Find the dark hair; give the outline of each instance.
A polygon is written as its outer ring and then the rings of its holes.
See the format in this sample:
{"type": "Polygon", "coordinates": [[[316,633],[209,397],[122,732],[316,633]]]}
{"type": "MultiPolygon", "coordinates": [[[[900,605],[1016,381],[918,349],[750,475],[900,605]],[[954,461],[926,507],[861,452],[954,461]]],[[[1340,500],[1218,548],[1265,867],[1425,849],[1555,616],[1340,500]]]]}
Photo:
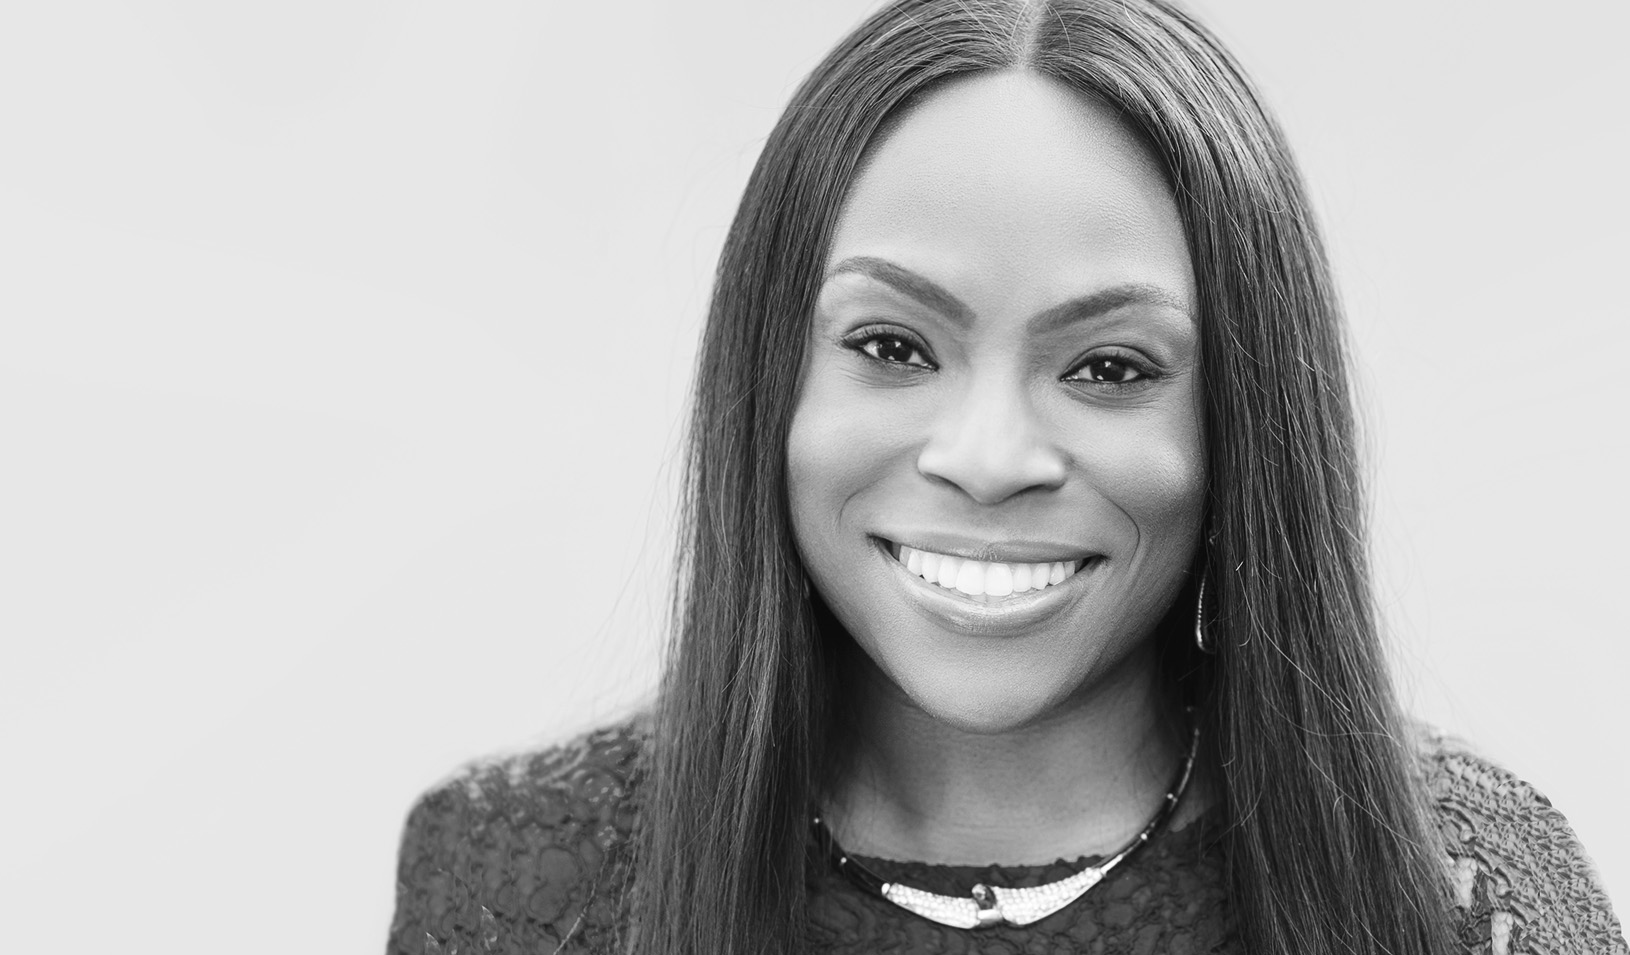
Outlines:
{"type": "Polygon", "coordinates": [[[1220,649],[1189,681],[1222,806],[1231,911],[1246,951],[1262,954],[1451,952],[1447,904],[1407,730],[1389,684],[1370,600],[1361,493],[1340,312],[1309,205],[1284,138],[1235,61],[1202,26],[1164,0],[902,0],[875,14],[839,44],[800,87],[764,147],[724,246],[699,360],[690,429],[675,616],[643,804],[630,947],[641,955],[734,955],[801,950],[810,802],[828,753],[835,650],[806,594],[789,518],[786,444],[807,332],[834,223],[866,148],[909,101],[951,77],[1018,68],[1049,76],[1114,107],[1163,164],[1184,222],[1197,283],[1210,493],[1202,560],[1209,573],[1208,625],[1220,649]]]}

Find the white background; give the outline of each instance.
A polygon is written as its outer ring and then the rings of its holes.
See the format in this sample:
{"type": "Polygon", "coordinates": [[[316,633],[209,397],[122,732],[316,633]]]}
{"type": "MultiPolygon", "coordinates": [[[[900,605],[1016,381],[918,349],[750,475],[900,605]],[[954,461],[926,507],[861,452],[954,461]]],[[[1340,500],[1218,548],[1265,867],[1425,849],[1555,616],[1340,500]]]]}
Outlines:
{"type": "MultiPolygon", "coordinates": [[[[464,758],[599,721],[648,689],[660,622],[678,425],[713,259],[753,158],[795,82],[870,2],[534,3],[348,0],[9,3],[0,18],[0,595],[1,893],[10,951],[377,952],[390,915],[398,828],[413,797],[464,758]]],[[[1627,615],[1627,245],[1625,5],[1579,2],[1204,0],[1199,7],[1258,77],[1282,115],[1323,211],[1352,314],[1375,468],[1380,590],[1412,706],[1537,783],[1571,817],[1623,907],[1630,904],[1630,830],[1623,810],[1627,615]]]]}

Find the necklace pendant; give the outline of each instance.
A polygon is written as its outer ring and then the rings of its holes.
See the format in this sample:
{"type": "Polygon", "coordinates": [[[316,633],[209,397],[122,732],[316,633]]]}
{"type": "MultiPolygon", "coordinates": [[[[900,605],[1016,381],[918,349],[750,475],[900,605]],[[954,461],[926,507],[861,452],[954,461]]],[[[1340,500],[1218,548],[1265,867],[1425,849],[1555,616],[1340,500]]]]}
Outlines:
{"type": "Polygon", "coordinates": [[[975,904],[975,913],[978,920],[978,927],[988,927],[1000,924],[1005,921],[1000,902],[993,890],[984,884],[976,884],[971,891],[972,898],[975,904]]]}
{"type": "Polygon", "coordinates": [[[941,895],[896,883],[882,883],[879,891],[884,898],[898,906],[937,923],[964,929],[981,929],[1004,925],[1020,927],[1034,923],[1063,909],[1099,882],[1109,867],[1088,867],[1070,877],[1042,886],[1019,888],[992,887],[981,883],[974,886],[968,896],[941,895]]]}

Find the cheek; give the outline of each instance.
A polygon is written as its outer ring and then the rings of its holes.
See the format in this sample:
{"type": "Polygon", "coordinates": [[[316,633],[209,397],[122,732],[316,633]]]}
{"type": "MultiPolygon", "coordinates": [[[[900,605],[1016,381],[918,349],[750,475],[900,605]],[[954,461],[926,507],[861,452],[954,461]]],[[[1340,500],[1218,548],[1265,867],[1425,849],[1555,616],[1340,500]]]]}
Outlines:
{"type": "Polygon", "coordinates": [[[1147,522],[1164,526],[1179,522],[1186,526],[1192,525],[1202,509],[1205,487],[1205,458],[1197,436],[1194,441],[1178,441],[1153,447],[1137,468],[1131,469],[1124,475],[1130,496],[1137,501],[1147,522]]]}
{"type": "Polygon", "coordinates": [[[899,454],[903,440],[897,422],[867,406],[863,395],[856,395],[829,360],[817,360],[806,370],[805,381],[797,400],[786,447],[790,506],[798,546],[808,562],[816,562],[814,551],[835,532],[851,499],[879,483],[893,458],[899,454]]]}
{"type": "Polygon", "coordinates": [[[821,393],[818,385],[811,385],[801,394],[791,424],[786,452],[790,503],[801,550],[805,545],[804,536],[818,527],[837,517],[831,503],[859,479],[860,467],[853,459],[841,453],[845,431],[843,417],[821,393]]]}
{"type": "Polygon", "coordinates": [[[822,502],[828,502],[845,488],[856,484],[864,473],[864,465],[852,455],[844,453],[845,444],[852,438],[852,429],[846,427],[844,416],[817,402],[802,401],[794,415],[789,435],[787,451],[789,491],[794,512],[807,512],[822,502]]]}
{"type": "Polygon", "coordinates": [[[1116,508],[1128,518],[1136,532],[1140,556],[1171,555],[1186,562],[1199,535],[1199,523],[1204,510],[1206,486],[1206,456],[1198,414],[1185,413],[1102,436],[1091,454],[1085,456],[1099,488],[1116,508]]]}

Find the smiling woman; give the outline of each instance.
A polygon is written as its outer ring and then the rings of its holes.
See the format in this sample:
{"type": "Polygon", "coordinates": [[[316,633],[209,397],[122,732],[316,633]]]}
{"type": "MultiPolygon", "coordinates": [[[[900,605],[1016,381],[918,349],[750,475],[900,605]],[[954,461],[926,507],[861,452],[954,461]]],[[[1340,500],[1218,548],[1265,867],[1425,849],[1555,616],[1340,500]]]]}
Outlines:
{"type": "Polygon", "coordinates": [[[766,144],[725,247],[697,373],[673,645],[655,712],[556,748],[472,767],[418,802],[404,837],[392,951],[585,950],[679,953],[938,951],[1369,953],[1626,951],[1616,919],[1566,821],[1522,781],[1406,719],[1394,700],[1373,624],[1340,315],[1304,193],[1281,136],[1237,66],[1202,27],[1162,0],[903,0],[863,23],[805,81],[766,144]]]}
{"type": "MultiPolygon", "coordinates": [[[[1033,73],[1001,73],[951,83],[910,111],[867,159],[836,225],[828,257],[836,263],[817,301],[787,448],[792,521],[802,563],[842,628],[904,696],[898,702],[947,726],[987,733],[1014,731],[1050,714],[1061,736],[1082,747],[1129,746],[1148,736],[1157,684],[1150,633],[1187,583],[1204,510],[1205,472],[1193,282],[1180,216],[1156,162],[1111,111],[1033,73]]],[[[1084,772],[1067,790],[1084,797],[1104,774],[1084,772]]],[[[1049,828],[1034,853],[1056,851],[1060,832],[1049,828]]],[[[876,713],[878,728],[902,726],[903,714],[876,713]]],[[[1147,770],[1164,775],[1172,759],[1150,755],[1147,770]]]]}

